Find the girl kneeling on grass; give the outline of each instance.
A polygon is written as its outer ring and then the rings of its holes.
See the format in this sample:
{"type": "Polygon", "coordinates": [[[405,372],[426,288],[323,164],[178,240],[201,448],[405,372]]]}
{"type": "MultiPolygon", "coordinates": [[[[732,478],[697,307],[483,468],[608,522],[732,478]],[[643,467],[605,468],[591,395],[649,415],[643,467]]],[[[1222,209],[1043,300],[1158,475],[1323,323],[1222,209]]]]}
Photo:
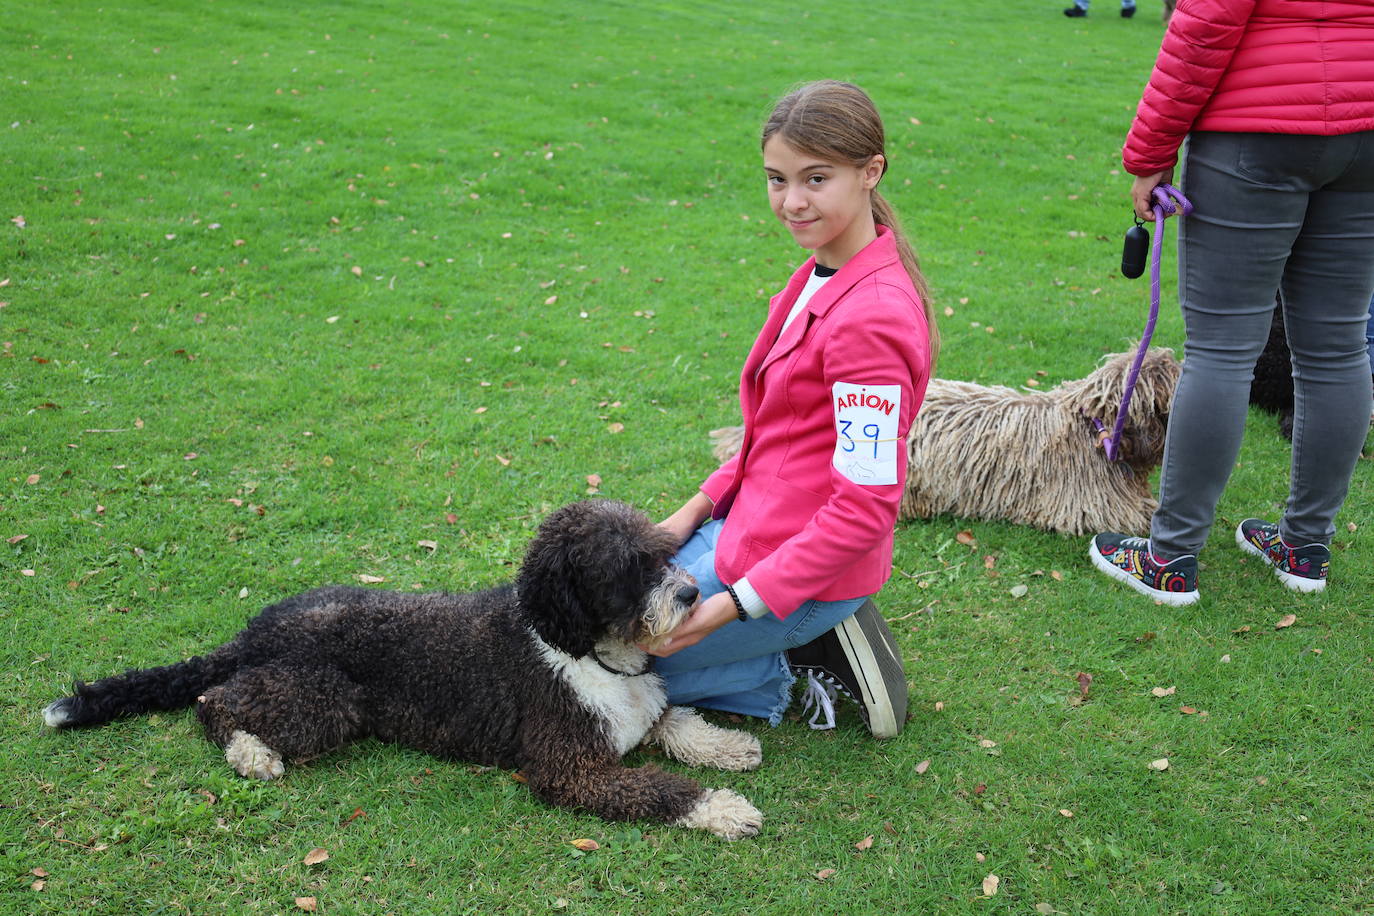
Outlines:
{"type": "Polygon", "coordinates": [[[762,717],[777,725],[790,701],[795,669],[808,671],[818,718],[833,726],[834,686],[856,700],[874,736],[893,737],[906,719],[906,688],[899,648],[870,598],[891,575],[893,533],[908,467],[905,437],[924,396],[936,346],[935,324],[918,262],[891,209],[876,189],[887,167],[882,121],[869,97],[854,85],[824,80],[798,89],[778,102],[762,131],[763,165],[771,208],[801,246],[814,252],[775,298],[742,370],[740,392],[745,428],[741,450],[706,480],[690,500],[661,524],[684,541],[676,561],[694,574],[705,600],[658,654],[670,701],[762,717]]]}

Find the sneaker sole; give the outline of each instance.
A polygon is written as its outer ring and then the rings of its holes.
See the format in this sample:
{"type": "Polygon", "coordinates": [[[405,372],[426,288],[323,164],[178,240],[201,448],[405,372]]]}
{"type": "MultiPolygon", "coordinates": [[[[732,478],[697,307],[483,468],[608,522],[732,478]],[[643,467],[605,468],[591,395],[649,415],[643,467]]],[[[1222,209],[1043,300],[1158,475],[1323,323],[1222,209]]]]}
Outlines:
{"type": "Polygon", "coordinates": [[[1244,536],[1242,529],[1239,525],[1236,530],[1236,540],[1238,545],[1242,550],[1262,559],[1285,586],[1292,590],[1305,593],[1319,592],[1325,589],[1326,579],[1314,579],[1302,576],[1298,576],[1285,572],[1273,563],[1265,552],[1257,547],[1244,536]]]}
{"type": "Polygon", "coordinates": [[[867,712],[870,731],[877,738],[895,738],[904,724],[907,701],[907,689],[899,652],[885,626],[870,620],[867,628],[864,624],[869,615],[864,611],[869,610],[881,620],[879,612],[870,602],[834,628],[863,694],[861,698],[867,712]],[[875,684],[865,672],[877,672],[880,680],[875,684]],[[884,688],[892,684],[891,692],[884,688]]]}
{"type": "Polygon", "coordinates": [[[1186,592],[1171,592],[1151,588],[1143,582],[1113,564],[1100,554],[1095,545],[1090,542],[1089,555],[1094,566],[1100,571],[1112,578],[1127,585],[1137,592],[1169,606],[1185,606],[1199,601],[1200,595],[1198,590],[1186,592]]]}

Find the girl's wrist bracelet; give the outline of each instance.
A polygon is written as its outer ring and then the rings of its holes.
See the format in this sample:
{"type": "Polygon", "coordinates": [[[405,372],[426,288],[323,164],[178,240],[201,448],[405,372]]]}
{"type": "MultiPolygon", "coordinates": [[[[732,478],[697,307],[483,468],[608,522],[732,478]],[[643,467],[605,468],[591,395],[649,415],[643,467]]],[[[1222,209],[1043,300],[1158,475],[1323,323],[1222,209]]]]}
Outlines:
{"type": "Polygon", "coordinates": [[[739,596],[731,586],[727,584],[726,589],[734,603],[739,621],[746,621],[750,619],[739,596]]]}

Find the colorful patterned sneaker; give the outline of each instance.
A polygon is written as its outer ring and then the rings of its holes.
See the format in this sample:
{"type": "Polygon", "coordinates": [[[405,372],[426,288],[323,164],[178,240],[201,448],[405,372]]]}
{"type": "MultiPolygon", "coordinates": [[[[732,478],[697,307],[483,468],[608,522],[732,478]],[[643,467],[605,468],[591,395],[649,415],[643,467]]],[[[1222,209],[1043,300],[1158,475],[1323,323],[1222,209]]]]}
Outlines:
{"type": "Polygon", "coordinates": [[[806,673],[809,683],[803,709],[814,705],[818,708],[812,719],[813,728],[833,727],[833,687],[857,703],[862,717],[875,738],[895,737],[904,726],[907,709],[907,687],[899,648],[894,637],[874,603],[869,599],[852,615],[832,630],[809,643],[787,651],[789,665],[799,673],[806,673]]]}
{"type": "Polygon", "coordinates": [[[1314,592],[1324,590],[1330,560],[1330,551],[1327,546],[1315,543],[1299,547],[1293,547],[1285,543],[1279,533],[1278,526],[1256,518],[1241,521],[1236,531],[1236,542],[1241,549],[1261,558],[1271,565],[1279,579],[1289,588],[1301,592],[1314,592]]]}
{"type": "Polygon", "coordinates": [[[1197,586],[1197,558],[1193,554],[1179,557],[1165,564],[1159,563],[1153,556],[1148,539],[1116,533],[1103,533],[1095,536],[1090,547],[1090,559],[1098,569],[1113,578],[1123,582],[1139,592],[1167,605],[1180,606],[1196,602],[1200,598],[1197,586]]]}

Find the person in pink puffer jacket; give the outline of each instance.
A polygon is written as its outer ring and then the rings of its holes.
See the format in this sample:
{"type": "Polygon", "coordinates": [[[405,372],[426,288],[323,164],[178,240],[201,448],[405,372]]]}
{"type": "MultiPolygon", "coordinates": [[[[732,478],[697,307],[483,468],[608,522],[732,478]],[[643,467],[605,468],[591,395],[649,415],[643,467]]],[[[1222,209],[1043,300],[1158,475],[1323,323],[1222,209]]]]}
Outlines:
{"type": "Polygon", "coordinates": [[[1186,329],[1184,368],[1172,406],[1159,486],[1160,500],[1148,540],[1109,532],[1095,536],[1089,554],[1096,568],[1160,602],[1178,606],[1198,600],[1197,556],[1207,539],[1221,494],[1240,450],[1253,367],[1266,339],[1278,289],[1292,355],[1296,403],[1291,475],[1286,508],[1277,523],[1247,517],[1235,530],[1236,544],[1271,567],[1285,585],[1299,591],[1320,591],[1326,583],[1334,525],[1369,425],[1372,392],[1364,334],[1374,282],[1374,0],[1179,0],[1124,145],[1123,165],[1135,177],[1130,194],[1138,217],[1152,218],[1154,188],[1170,181],[1183,147],[1180,188],[1195,207],[1179,228],[1179,297],[1186,329]]]}

